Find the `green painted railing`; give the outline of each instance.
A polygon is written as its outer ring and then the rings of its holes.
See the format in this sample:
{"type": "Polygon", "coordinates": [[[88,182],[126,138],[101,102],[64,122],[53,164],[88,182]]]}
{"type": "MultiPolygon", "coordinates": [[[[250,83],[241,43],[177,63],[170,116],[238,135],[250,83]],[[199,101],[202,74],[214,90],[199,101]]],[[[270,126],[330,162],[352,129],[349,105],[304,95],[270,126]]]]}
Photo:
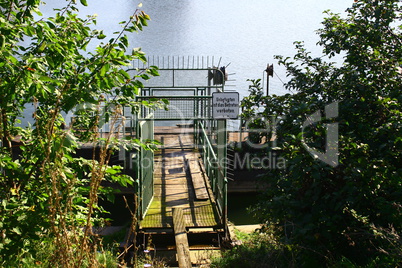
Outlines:
{"type": "Polygon", "coordinates": [[[155,116],[151,120],[157,121],[160,120],[183,120],[204,119],[208,119],[212,118],[212,96],[137,96],[136,100],[140,102],[143,101],[149,101],[153,99],[164,99],[169,101],[167,108],[167,110],[159,109],[155,110],[146,106],[142,106],[139,114],[137,119],[146,120],[149,114],[153,114],[155,116]]]}
{"type": "MultiPolygon", "coordinates": [[[[215,152],[214,148],[211,143],[210,138],[202,121],[196,121],[194,125],[195,127],[195,142],[203,157],[203,162],[207,175],[209,179],[212,190],[217,206],[218,213],[221,219],[221,223],[226,227],[227,217],[227,183],[225,161],[225,154],[221,155],[215,152]]],[[[220,134],[226,135],[226,131],[220,134]]],[[[226,144],[222,144],[219,146],[226,146],[226,144]]]]}
{"type": "MultiPolygon", "coordinates": [[[[152,150],[147,150],[142,147],[138,150],[126,150],[125,160],[125,167],[127,172],[131,175],[136,178],[135,188],[137,196],[136,204],[138,205],[137,210],[137,219],[143,219],[153,199],[154,191],[154,178],[153,174],[154,166],[154,154],[152,150]]],[[[154,122],[151,120],[143,120],[137,122],[135,133],[137,138],[138,138],[143,142],[154,139],[154,122]]],[[[152,117],[151,113],[150,117],[152,117]]]]}

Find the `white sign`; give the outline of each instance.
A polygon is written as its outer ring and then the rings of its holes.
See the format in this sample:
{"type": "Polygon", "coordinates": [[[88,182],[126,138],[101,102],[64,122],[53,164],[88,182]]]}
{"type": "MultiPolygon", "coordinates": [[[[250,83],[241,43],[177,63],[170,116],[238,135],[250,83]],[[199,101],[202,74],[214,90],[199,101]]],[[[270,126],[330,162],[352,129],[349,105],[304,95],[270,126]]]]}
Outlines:
{"type": "Polygon", "coordinates": [[[237,92],[214,92],[216,93],[212,93],[212,97],[213,117],[215,119],[237,119],[239,114],[239,93],[237,92]]]}

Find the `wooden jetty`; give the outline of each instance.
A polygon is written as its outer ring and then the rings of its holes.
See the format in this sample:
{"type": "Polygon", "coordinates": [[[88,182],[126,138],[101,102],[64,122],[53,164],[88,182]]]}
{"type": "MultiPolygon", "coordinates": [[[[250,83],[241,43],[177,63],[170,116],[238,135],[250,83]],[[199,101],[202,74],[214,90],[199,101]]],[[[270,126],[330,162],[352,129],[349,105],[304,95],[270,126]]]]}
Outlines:
{"type": "Polygon", "coordinates": [[[193,251],[216,250],[220,249],[220,235],[224,230],[218,213],[213,195],[201,161],[201,156],[194,144],[192,128],[165,128],[155,128],[155,139],[163,143],[154,155],[154,191],[153,198],[144,216],[139,225],[139,231],[143,236],[143,243],[150,250],[156,249],[160,253],[164,251],[173,251],[177,253],[176,259],[181,267],[189,267],[190,262],[194,263],[198,261],[194,255],[193,251]],[[200,242],[199,237],[203,236],[200,242]]]}
{"type": "Polygon", "coordinates": [[[192,135],[184,134],[169,134],[167,135],[156,135],[155,139],[160,140],[163,144],[160,150],[155,153],[154,164],[154,196],[146,215],[140,224],[140,229],[155,228],[172,228],[173,224],[172,217],[172,209],[178,207],[182,208],[187,227],[213,227],[219,225],[214,211],[213,204],[213,197],[208,195],[208,188],[209,184],[201,170],[199,158],[199,153],[194,149],[192,135]]]}

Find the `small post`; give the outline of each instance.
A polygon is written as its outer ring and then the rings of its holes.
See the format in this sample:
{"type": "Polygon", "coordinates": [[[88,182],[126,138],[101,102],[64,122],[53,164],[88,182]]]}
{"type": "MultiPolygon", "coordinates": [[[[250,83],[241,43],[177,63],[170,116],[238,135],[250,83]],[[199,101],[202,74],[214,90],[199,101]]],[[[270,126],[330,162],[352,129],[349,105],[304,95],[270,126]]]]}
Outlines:
{"type": "Polygon", "coordinates": [[[188,239],[185,227],[185,222],[184,218],[183,209],[179,207],[174,207],[176,208],[172,208],[173,223],[174,231],[175,235],[176,247],[178,262],[180,268],[190,268],[192,267],[190,255],[188,239]]]}
{"type": "Polygon", "coordinates": [[[265,71],[267,72],[267,84],[266,88],[267,94],[266,94],[268,97],[269,93],[269,76],[273,77],[273,64],[270,64],[272,65],[267,64],[267,67],[265,71]]]}

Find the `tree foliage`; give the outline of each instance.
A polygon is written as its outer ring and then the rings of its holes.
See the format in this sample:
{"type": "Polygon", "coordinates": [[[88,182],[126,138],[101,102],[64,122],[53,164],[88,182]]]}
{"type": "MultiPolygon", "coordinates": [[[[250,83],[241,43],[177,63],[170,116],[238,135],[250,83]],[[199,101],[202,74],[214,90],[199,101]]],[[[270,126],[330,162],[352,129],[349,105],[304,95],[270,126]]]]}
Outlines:
{"type": "MultiPolygon", "coordinates": [[[[327,264],[345,258],[356,264],[379,263],[396,266],[401,264],[402,248],[402,170],[401,166],[402,148],[401,78],[402,50],[401,2],[396,0],[379,1],[369,0],[356,0],[352,7],[346,10],[346,17],[328,12],[322,28],[318,32],[320,39],[319,43],[323,48],[323,57],[312,57],[301,42],[296,43],[297,52],[294,58],[278,56],[279,64],[285,65],[290,80],[285,86],[296,93],[279,96],[262,96],[259,81],[254,81],[253,87],[258,89],[248,98],[259,100],[256,104],[246,100],[243,104],[251,114],[244,114],[245,118],[268,118],[272,115],[281,116],[276,129],[282,157],[287,160],[287,168],[283,170],[270,170],[266,180],[272,185],[264,194],[264,200],[255,210],[269,225],[273,223],[278,236],[286,243],[297,247],[301,253],[298,263],[306,266],[327,264]],[[329,124],[338,124],[338,153],[336,157],[339,161],[334,168],[309,154],[305,147],[313,148],[325,153],[328,140],[327,128],[329,124]],[[325,106],[332,103],[337,103],[339,113],[336,118],[326,118],[325,106]],[[308,117],[316,113],[321,114],[321,120],[302,129],[308,117]],[[335,56],[344,60],[342,65],[325,61],[335,56]],[[253,110],[256,105],[263,108],[253,110]]],[[[267,121],[253,127],[264,130],[267,121]]]]}
{"type": "Polygon", "coordinates": [[[98,195],[105,190],[100,183],[107,178],[125,185],[134,183],[133,178],[120,174],[120,167],[108,167],[110,153],[118,146],[140,146],[136,140],[120,140],[116,137],[99,138],[97,134],[102,125],[109,124],[116,134],[124,119],[122,108],[129,106],[134,113],[142,104],[134,102],[142,85],[141,81],[157,74],[155,66],[143,71],[128,72],[133,60],[146,61],[144,54],[139,48],[129,51],[128,34],[142,30],[150,17],[138,8],[127,21],[121,24],[123,28],[108,39],[102,30],[96,29],[96,16],[81,17],[77,8],[81,5],[87,5],[87,1],[66,1],[65,7],[58,9],[52,17],[45,17],[40,13],[40,0],[9,0],[0,2],[0,196],[0,266],[12,266],[24,261],[27,255],[35,258],[38,246],[49,248],[49,265],[67,267],[96,266],[95,258],[97,239],[91,232],[93,224],[103,224],[96,214],[102,210],[98,205],[98,195]],[[92,142],[100,148],[99,157],[89,160],[73,157],[78,146],[86,142],[92,142]],[[33,124],[25,128],[20,127],[19,123],[29,105],[34,105],[33,124]],[[72,128],[66,128],[70,122],[65,122],[62,115],[75,112],[76,119],[72,128]]]}

